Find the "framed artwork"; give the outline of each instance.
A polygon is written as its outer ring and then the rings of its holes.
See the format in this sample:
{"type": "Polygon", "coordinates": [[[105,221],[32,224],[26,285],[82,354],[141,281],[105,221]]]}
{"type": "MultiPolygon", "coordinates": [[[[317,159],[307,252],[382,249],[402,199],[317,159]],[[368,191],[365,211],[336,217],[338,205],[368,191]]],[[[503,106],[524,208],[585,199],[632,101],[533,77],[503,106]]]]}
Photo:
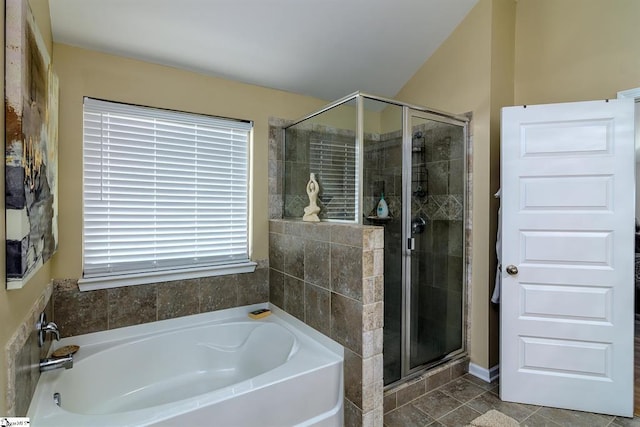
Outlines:
{"type": "Polygon", "coordinates": [[[53,254],[57,248],[58,235],[57,224],[57,188],[58,80],[51,68],[50,58],[32,14],[27,0],[6,0],[5,27],[5,194],[6,224],[6,276],[8,289],[21,288],[53,254]]]}

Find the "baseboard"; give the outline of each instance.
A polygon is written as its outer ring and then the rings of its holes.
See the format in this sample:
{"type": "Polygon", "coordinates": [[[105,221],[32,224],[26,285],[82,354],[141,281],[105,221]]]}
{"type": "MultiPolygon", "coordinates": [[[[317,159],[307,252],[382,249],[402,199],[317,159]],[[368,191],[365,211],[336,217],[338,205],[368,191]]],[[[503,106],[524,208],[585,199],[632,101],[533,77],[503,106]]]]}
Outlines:
{"type": "Polygon", "coordinates": [[[469,364],[469,368],[468,372],[472,375],[488,383],[489,383],[495,380],[499,377],[499,364],[489,369],[484,368],[471,362],[469,364]]]}

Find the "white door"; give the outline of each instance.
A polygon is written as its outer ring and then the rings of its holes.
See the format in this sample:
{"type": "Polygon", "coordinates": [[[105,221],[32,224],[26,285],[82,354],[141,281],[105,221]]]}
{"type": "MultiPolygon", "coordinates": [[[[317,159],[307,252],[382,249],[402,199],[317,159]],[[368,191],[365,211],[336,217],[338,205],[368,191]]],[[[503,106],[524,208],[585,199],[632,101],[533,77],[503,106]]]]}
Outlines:
{"type": "Polygon", "coordinates": [[[633,99],[503,108],[502,113],[501,189],[502,223],[502,261],[500,391],[502,400],[632,417],[633,405],[634,246],[634,112],[633,99]]]}

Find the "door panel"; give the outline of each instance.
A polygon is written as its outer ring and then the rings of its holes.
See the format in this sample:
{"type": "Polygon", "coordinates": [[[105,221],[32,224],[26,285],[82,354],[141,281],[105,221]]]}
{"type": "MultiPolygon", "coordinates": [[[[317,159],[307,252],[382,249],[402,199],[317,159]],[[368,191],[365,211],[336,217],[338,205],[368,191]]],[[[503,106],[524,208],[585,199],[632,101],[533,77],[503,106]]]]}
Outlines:
{"type": "Polygon", "coordinates": [[[407,214],[405,218],[405,234],[409,243],[406,250],[406,270],[409,282],[406,288],[406,303],[409,308],[405,321],[408,334],[408,358],[405,373],[412,373],[432,364],[439,363],[464,351],[464,320],[463,316],[464,294],[464,213],[465,175],[464,171],[465,145],[465,129],[462,123],[425,113],[409,110],[406,140],[412,145],[405,147],[406,164],[410,166],[405,171],[405,195],[407,214]]]}
{"type": "Polygon", "coordinates": [[[588,321],[611,322],[611,288],[598,288],[581,286],[561,285],[547,285],[521,282],[522,289],[520,302],[522,307],[521,316],[530,318],[561,320],[569,322],[583,322],[588,321]]]}
{"type": "Polygon", "coordinates": [[[568,266],[572,264],[611,266],[612,250],[612,242],[613,238],[611,232],[554,231],[521,231],[521,257],[520,264],[555,264],[568,266]]]}
{"type": "Polygon", "coordinates": [[[611,119],[583,119],[564,121],[560,120],[549,123],[537,123],[525,124],[521,127],[522,137],[522,153],[524,157],[530,157],[539,156],[543,157],[560,156],[570,156],[579,153],[585,155],[591,155],[610,154],[611,145],[612,123],[611,119]]]}
{"type": "Polygon", "coordinates": [[[611,379],[610,373],[611,345],[600,343],[561,339],[545,339],[533,337],[520,337],[522,359],[520,363],[521,369],[543,375],[547,374],[563,376],[567,377],[571,375],[587,377],[611,379]]]}
{"type": "Polygon", "coordinates": [[[560,209],[577,210],[587,209],[592,210],[610,210],[612,205],[612,176],[575,177],[534,177],[521,179],[521,189],[522,199],[521,210],[539,210],[543,209],[556,210],[560,209]]]}
{"type": "Polygon", "coordinates": [[[618,100],[504,108],[502,114],[502,240],[501,349],[501,396],[503,400],[628,416],[632,416],[633,382],[633,291],[634,181],[633,101],[618,100]],[[517,267],[517,274],[508,274],[506,266],[517,267]]]}

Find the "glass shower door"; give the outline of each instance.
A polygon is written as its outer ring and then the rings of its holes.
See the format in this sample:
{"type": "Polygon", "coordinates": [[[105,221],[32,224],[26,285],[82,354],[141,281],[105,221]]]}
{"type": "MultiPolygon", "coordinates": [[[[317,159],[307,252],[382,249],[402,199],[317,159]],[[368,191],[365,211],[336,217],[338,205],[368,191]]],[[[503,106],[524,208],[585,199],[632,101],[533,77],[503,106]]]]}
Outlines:
{"type": "Polygon", "coordinates": [[[405,374],[450,358],[463,350],[464,330],[463,308],[464,302],[463,286],[464,280],[464,212],[463,205],[465,190],[464,147],[465,143],[464,126],[460,123],[433,115],[410,110],[405,146],[405,198],[411,202],[406,204],[405,231],[407,238],[407,255],[405,292],[407,333],[405,346],[408,356],[405,360],[405,374]]]}

